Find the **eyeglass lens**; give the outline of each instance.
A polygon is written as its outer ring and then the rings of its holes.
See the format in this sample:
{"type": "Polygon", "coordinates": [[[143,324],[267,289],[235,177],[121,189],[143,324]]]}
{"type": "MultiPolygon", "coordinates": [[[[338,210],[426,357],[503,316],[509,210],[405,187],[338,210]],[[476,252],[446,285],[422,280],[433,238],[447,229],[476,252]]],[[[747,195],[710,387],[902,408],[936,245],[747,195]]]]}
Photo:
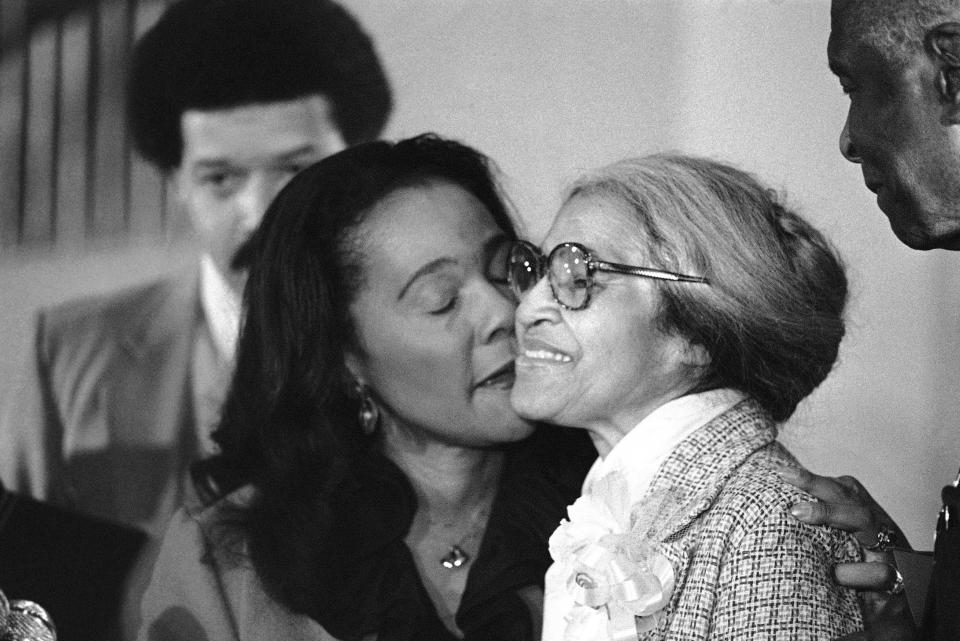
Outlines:
{"type": "Polygon", "coordinates": [[[590,281],[587,256],[580,247],[570,244],[563,244],[556,247],[546,259],[535,246],[525,242],[516,244],[511,251],[509,259],[509,278],[513,291],[518,297],[538,283],[546,272],[549,271],[549,283],[554,296],[562,304],[570,308],[579,308],[585,304],[589,295],[590,281]]]}
{"type": "Polygon", "coordinates": [[[525,292],[532,288],[542,277],[544,257],[536,247],[524,241],[514,243],[508,258],[508,279],[514,293],[518,298],[525,292]]]}
{"type": "Polygon", "coordinates": [[[550,282],[554,295],[561,304],[573,309],[578,309],[585,304],[589,295],[590,285],[590,278],[587,257],[581,248],[575,245],[563,244],[556,247],[549,256],[549,267],[550,282]]]}

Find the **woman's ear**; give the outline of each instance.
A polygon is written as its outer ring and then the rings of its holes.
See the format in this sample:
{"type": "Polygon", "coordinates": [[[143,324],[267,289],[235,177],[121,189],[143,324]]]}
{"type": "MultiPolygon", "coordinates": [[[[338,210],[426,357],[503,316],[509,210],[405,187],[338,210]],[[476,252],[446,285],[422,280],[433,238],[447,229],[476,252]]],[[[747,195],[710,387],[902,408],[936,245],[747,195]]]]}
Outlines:
{"type": "Polygon", "coordinates": [[[362,361],[360,357],[352,350],[346,350],[344,356],[345,369],[347,374],[354,384],[366,385],[366,378],[362,361]]]}

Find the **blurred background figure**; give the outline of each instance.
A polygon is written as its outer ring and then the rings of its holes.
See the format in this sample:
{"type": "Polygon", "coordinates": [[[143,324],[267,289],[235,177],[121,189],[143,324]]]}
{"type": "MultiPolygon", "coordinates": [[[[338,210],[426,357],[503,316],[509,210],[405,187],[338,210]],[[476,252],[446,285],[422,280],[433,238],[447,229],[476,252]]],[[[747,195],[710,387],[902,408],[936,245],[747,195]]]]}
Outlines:
{"type": "Polygon", "coordinates": [[[164,175],[174,199],[188,213],[200,260],[180,272],[125,291],[72,302],[40,312],[27,378],[5,415],[0,434],[0,473],[11,488],[90,515],[140,527],[156,536],[174,508],[191,500],[185,471],[192,460],[215,449],[209,438],[231,370],[246,263],[244,245],[274,195],[299,169],[350,144],[378,137],[391,109],[391,93],[372,43],[355,19],[338,4],[324,0],[183,0],[172,5],[134,47],[127,84],[127,117],[136,149],[164,175]]]}

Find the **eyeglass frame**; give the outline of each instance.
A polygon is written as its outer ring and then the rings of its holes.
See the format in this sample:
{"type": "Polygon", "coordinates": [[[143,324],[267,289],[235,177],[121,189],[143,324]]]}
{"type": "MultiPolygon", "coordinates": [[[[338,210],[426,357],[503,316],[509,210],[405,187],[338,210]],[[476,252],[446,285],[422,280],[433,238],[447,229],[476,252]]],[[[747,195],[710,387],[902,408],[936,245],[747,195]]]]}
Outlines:
{"type": "Polygon", "coordinates": [[[582,244],[574,242],[564,242],[555,246],[549,253],[545,254],[534,244],[523,240],[518,240],[513,243],[507,258],[507,279],[511,290],[518,299],[523,293],[513,279],[514,249],[521,245],[537,257],[537,279],[526,291],[546,277],[554,299],[562,308],[572,311],[579,311],[587,308],[591,300],[591,295],[594,284],[593,275],[597,271],[635,276],[659,280],[705,284],[709,285],[709,278],[702,276],[696,276],[654,268],[628,265],[594,258],[592,252],[582,244]],[[586,293],[584,301],[580,306],[571,306],[560,300],[555,288],[550,267],[553,256],[560,248],[571,247],[583,254],[589,281],[585,289],[586,293]]]}

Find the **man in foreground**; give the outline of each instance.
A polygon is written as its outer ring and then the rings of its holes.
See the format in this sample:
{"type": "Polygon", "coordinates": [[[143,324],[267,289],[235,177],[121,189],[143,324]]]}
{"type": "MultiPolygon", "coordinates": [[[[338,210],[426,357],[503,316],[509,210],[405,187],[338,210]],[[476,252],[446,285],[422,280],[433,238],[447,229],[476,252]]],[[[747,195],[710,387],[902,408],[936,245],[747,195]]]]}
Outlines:
{"type": "MultiPolygon", "coordinates": [[[[893,233],[910,248],[960,250],[960,2],[952,0],[833,0],[828,55],[830,67],[850,99],[849,111],[840,138],[840,149],[845,158],[861,166],[866,187],[877,195],[877,204],[887,217],[893,233]]],[[[920,639],[960,640],[960,493],[955,482],[942,489],[944,506],[938,524],[932,577],[920,639]]],[[[857,532],[866,549],[887,547],[894,524],[857,481],[849,478],[831,479],[810,475],[795,479],[798,484],[826,502],[795,505],[795,515],[809,523],[826,523],[857,532]]],[[[838,581],[851,587],[881,591],[889,589],[897,572],[884,561],[837,567],[838,581]]],[[[864,638],[911,639],[915,631],[903,625],[880,625],[864,638]]]]}

